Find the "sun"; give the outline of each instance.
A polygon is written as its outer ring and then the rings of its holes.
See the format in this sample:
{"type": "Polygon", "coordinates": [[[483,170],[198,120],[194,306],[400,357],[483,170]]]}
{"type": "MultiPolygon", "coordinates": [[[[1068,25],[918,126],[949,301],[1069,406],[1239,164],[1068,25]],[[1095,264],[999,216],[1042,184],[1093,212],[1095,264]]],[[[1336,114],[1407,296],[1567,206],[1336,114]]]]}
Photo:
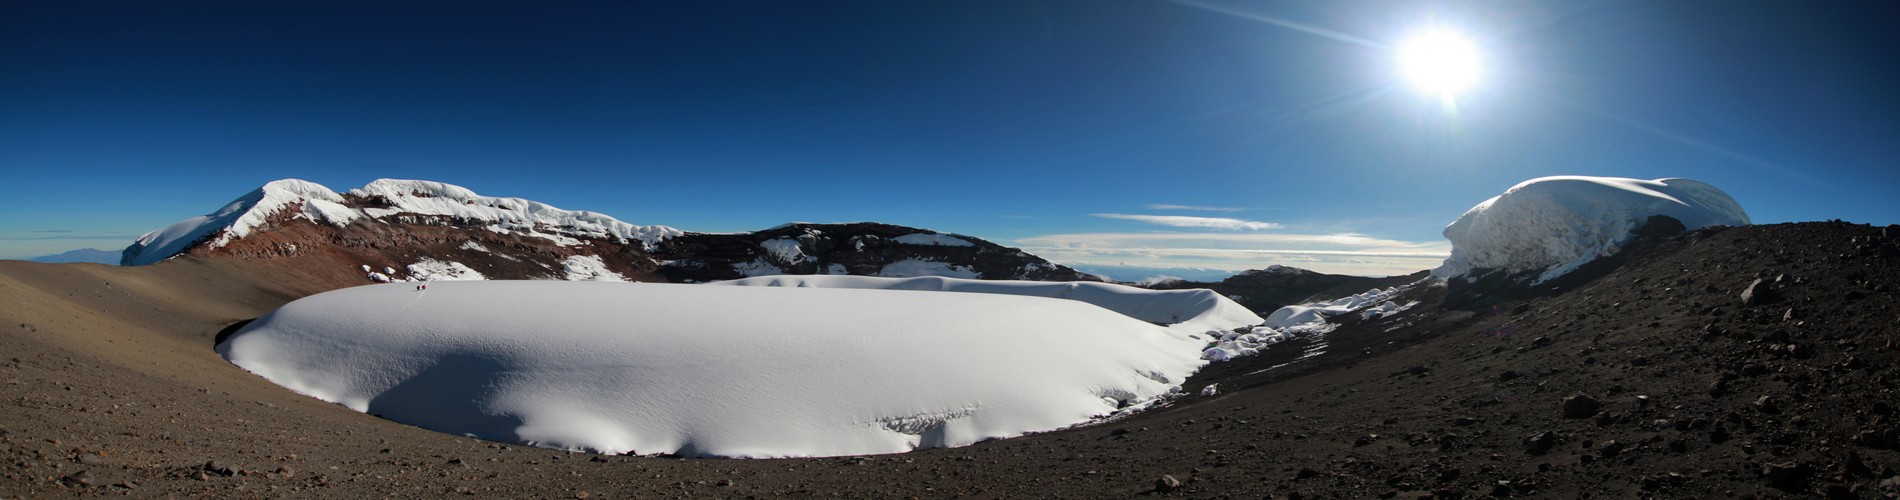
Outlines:
{"type": "Polygon", "coordinates": [[[1480,55],[1475,44],[1468,38],[1456,32],[1443,29],[1432,29],[1418,33],[1398,46],[1397,59],[1401,72],[1406,80],[1421,91],[1446,99],[1451,99],[1478,84],[1483,74],[1480,55]]]}

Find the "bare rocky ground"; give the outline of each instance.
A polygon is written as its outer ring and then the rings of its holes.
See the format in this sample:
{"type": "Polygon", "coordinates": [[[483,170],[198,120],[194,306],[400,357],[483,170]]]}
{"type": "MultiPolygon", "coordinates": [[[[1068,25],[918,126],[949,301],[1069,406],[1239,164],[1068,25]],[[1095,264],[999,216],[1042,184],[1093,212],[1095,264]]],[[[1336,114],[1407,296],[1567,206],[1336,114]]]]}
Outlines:
{"type": "Polygon", "coordinates": [[[255,497],[480,496],[531,497],[1304,497],[1795,497],[1890,498],[1900,495],[1900,415],[1893,414],[1900,377],[1900,253],[1882,229],[1843,223],[1803,223],[1709,230],[1656,238],[1576,277],[1532,289],[1489,282],[1413,290],[1421,305],[1391,318],[1346,321],[1332,334],[1283,343],[1258,356],[1214,365],[1188,382],[1189,394],[1218,383],[1217,395],[1180,399],[1173,406],[1109,423],[957,448],[878,456],[772,460],[719,460],[588,455],[485,442],[407,427],[297,395],[226,363],[211,351],[219,330],[301,296],[356,283],[330,283],[321,274],[234,260],[183,260],[136,268],[0,261],[0,498],[88,495],[255,497]]]}

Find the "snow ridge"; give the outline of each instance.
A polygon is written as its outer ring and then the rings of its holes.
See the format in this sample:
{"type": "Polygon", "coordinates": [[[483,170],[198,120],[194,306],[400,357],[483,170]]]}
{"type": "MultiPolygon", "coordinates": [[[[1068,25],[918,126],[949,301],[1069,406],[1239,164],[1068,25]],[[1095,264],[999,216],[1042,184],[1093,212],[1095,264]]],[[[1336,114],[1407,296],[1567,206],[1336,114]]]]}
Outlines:
{"type": "Polygon", "coordinates": [[[379,179],[362,188],[352,190],[350,194],[361,197],[379,196],[392,204],[392,208],[371,208],[363,211],[369,216],[379,218],[400,213],[447,216],[462,221],[483,222],[496,232],[518,231],[534,235],[549,230],[565,235],[626,241],[637,241],[649,246],[684,233],[678,229],[657,225],[642,226],[626,223],[607,215],[586,211],[572,211],[525,199],[481,196],[463,187],[434,181],[379,179]]]}
{"type": "Polygon", "coordinates": [[[386,208],[355,209],[346,205],[346,197],[322,185],[298,179],[284,179],[271,182],[227,204],[216,212],[191,218],[145,234],[122,252],[122,265],[148,265],[168,259],[204,240],[210,248],[219,248],[246,236],[286,210],[297,209],[295,218],[342,228],[364,218],[379,220],[402,213],[449,217],[502,234],[518,233],[549,239],[566,247],[582,244],[578,237],[640,242],[649,248],[667,238],[682,235],[682,230],[660,225],[637,226],[594,212],[565,210],[530,200],[481,196],[464,187],[432,181],[381,179],[349,192],[354,197],[380,197],[391,205],[386,208]]]}

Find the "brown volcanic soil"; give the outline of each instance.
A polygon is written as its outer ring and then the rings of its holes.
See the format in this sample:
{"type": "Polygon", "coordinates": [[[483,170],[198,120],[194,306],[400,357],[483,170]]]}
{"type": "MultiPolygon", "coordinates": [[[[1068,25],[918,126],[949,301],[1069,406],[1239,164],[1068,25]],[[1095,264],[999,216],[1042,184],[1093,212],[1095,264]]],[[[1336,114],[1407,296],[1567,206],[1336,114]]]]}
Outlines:
{"type": "Polygon", "coordinates": [[[406,427],[288,392],[222,361],[211,350],[218,330],[300,296],[343,285],[245,261],[181,260],[135,269],[0,261],[0,497],[81,494],[358,497],[362,496],[653,497],[669,496],[1020,497],[1190,496],[1194,497],[1793,496],[1891,497],[1900,493],[1895,385],[1900,383],[1899,254],[1877,228],[1840,223],[1806,223],[1698,231],[1627,250],[1620,266],[1599,266],[1589,278],[1528,291],[1483,285],[1419,288],[1409,296],[1423,304],[1392,318],[1348,321],[1330,335],[1283,343],[1258,356],[1211,366],[1188,383],[1190,393],[1217,382],[1221,391],[1116,422],[966,447],[862,458],[719,460],[596,456],[489,443],[406,427]],[[1759,276],[1780,294],[1779,301],[1745,306],[1740,295],[1759,276]],[[1172,492],[1155,492],[1156,479],[1168,474],[1185,484],[1172,492]],[[1601,407],[1577,404],[1567,418],[1565,399],[1581,392],[1601,407]]]}

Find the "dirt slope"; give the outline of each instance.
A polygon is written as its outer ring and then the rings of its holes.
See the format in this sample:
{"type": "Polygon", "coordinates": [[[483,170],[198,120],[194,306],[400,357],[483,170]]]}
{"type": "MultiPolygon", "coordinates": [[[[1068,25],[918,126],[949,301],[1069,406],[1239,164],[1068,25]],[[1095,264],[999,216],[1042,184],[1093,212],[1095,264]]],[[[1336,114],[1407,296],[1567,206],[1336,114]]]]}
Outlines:
{"type": "Polygon", "coordinates": [[[1630,250],[1620,266],[1597,270],[1593,279],[1530,290],[1424,286],[1407,297],[1422,304],[1393,318],[1347,322],[1331,335],[1284,343],[1259,356],[1216,365],[1189,381],[1189,392],[1218,383],[1218,394],[1108,424],[953,449],[873,457],[745,461],[593,456],[494,444],[401,426],[285,391],[224,362],[210,350],[218,330],[300,296],[345,284],[235,261],[180,261],[135,268],[0,262],[0,475],[0,498],[106,494],[206,496],[436,497],[458,493],[513,497],[831,496],[850,497],[1103,497],[1149,495],[1201,497],[1796,496],[1890,497],[1900,492],[1894,391],[1899,379],[1900,256],[1880,229],[1841,223],[1802,223],[1694,232],[1630,250]],[[1759,277],[1779,296],[1746,306],[1741,295],[1759,277]],[[1154,490],[1164,474],[1183,483],[1165,493],[1154,490]],[[1597,406],[1564,401],[1581,392],[1597,406]]]}

